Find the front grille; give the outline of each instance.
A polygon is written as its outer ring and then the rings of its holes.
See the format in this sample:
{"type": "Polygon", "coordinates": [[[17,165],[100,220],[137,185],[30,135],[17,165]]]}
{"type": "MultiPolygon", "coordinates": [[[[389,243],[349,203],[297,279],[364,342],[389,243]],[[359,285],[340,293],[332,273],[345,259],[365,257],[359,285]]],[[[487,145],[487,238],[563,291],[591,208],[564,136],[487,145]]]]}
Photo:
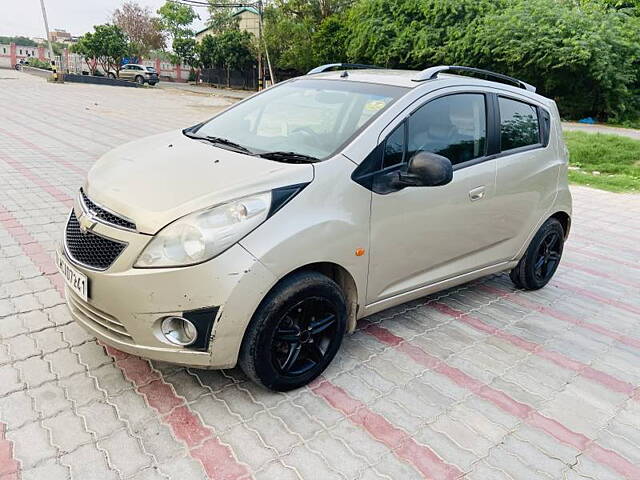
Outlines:
{"type": "Polygon", "coordinates": [[[82,232],[78,220],[73,211],[72,211],[67,224],[65,234],[65,244],[68,252],[72,259],[85,266],[100,270],[104,270],[110,267],[111,265],[122,252],[127,244],[106,238],[98,235],[90,231],[82,232]]]}
{"type": "Polygon", "coordinates": [[[83,300],[70,290],[67,290],[68,294],[69,305],[72,310],[82,321],[103,334],[124,342],[132,343],[132,338],[125,326],[114,317],[91,305],[83,300]]]}
{"type": "Polygon", "coordinates": [[[120,227],[132,230],[136,230],[136,224],[117,215],[103,208],[91,201],[81,187],[80,192],[84,204],[91,213],[97,218],[107,223],[120,227]]]}

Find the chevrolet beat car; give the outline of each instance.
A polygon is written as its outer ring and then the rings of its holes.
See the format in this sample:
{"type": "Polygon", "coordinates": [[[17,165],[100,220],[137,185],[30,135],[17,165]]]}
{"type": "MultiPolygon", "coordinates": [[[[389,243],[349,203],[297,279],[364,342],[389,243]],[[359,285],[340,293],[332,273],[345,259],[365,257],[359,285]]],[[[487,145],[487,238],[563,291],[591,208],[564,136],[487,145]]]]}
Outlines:
{"type": "Polygon", "coordinates": [[[521,289],[541,289],[556,272],[570,227],[571,199],[567,182],[567,157],[556,103],[535,93],[535,88],[511,77],[466,67],[439,66],[420,71],[397,71],[338,64],[320,67],[303,76],[276,85],[234,105],[204,123],[119,146],[99,159],[90,171],[70,214],[56,261],[66,280],[66,296],[72,316],[99,340],[118,349],[148,358],[202,368],[229,368],[238,364],[250,378],[267,388],[282,391],[301,387],[319,375],[333,359],[346,333],[354,330],[358,319],[398,304],[487,275],[506,271],[521,289]]]}

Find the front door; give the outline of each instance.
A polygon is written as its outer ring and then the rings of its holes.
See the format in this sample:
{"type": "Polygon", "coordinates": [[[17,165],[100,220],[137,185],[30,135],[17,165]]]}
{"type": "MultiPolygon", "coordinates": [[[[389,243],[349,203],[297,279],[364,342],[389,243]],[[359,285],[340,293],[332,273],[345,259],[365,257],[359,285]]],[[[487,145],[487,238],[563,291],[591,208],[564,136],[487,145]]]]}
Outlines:
{"type": "Polygon", "coordinates": [[[452,183],[437,187],[407,187],[393,192],[372,193],[370,232],[370,263],[366,302],[372,303],[486,266],[494,264],[502,239],[494,228],[499,220],[499,210],[495,200],[496,160],[487,155],[492,146],[488,144],[488,111],[491,107],[491,97],[479,92],[446,95],[427,101],[404,120],[388,135],[382,147],[381,173],[403,166],[416,151],[434,152],[450,159],[455,169],[452,183]]]}
{"type": "Polygon", "coordinates": [[[124,66],[123,66],[119,73],[119,77],[126,80],[132,79],[131,78],[132,71],[130,65],[126,65],[124,66]]]}

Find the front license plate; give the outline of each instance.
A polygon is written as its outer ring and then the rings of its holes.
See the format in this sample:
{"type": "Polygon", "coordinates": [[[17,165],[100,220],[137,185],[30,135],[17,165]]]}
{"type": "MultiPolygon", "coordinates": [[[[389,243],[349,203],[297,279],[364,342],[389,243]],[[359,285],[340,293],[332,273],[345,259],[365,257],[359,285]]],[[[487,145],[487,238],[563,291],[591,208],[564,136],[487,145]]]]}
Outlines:
{"type": "Polygon", "coordinates": [[[66,258],[58,251],[56,251],[56,261],[57,267],[69,287],[70,288],[85,301],[88,301],[88,277],[72,266],[66,258]]]}

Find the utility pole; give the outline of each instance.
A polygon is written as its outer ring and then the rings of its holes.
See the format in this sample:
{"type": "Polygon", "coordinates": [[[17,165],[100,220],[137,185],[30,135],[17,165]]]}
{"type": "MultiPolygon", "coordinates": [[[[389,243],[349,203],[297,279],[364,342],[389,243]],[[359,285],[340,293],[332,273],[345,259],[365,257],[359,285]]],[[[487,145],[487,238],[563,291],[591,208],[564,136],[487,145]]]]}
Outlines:
{"type": "Polygon", "coordinates": [[[270,76],[271,84],[273,86],[276,82],[269,56],[268,47],[267,49],[266,40],[263,36],[263,0],[258,0],[259,25],[259,41],[262,41],[265,49],[266,58],[270,76]]]}
{"type": "Polygon", "coordinates": [[[258,91],[262,90],[264,85],[263,69],[262,64],[262,0],[259,0],[257,5],[258,5],[258,60],[258,91]]]}
{"type": "Polygon", "coordinates": [[[46,34],[46,36],[48,43],[49,51],[49,55],[50,61],[52,65],[54,81],[55,79],[57,82],[57,73],[55,63],[54,54],[50,37],[49,29],[44,0],[40,0],[40,1],[46,34]]]}

